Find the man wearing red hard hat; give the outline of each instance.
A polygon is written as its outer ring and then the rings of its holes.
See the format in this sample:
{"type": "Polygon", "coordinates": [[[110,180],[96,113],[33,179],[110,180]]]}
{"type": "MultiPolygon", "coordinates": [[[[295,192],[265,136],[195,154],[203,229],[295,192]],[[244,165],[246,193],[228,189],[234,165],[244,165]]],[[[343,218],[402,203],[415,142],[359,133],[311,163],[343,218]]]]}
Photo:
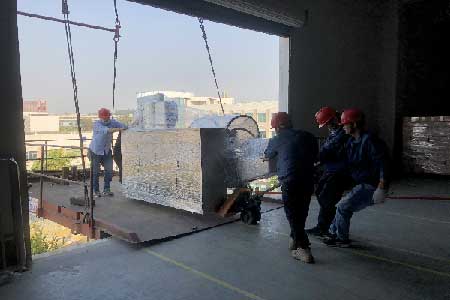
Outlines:
{"type": "Polygon", "coordinates": [[[324,166],[324,171],[318,183],[315,193],[320,206],[317,224],[315,227],[306,230],[306,233],[321,237],[327,235],[330,226],[334,218],[336,209],[336,205],[340,200],[345,190],[350,184],[350,180],[346,170],[346,157],[345,146],[349,137],[339,123],[338,114],[335,109],[328,107],[322,107],[315,115],[319,128],[328,127],[329,135],[322,144],[319,153],[319,158],[320,164],[324,166]]]}
{"type": "Polygon", "coordinates": [[[354,185],[350,192],[343,197],[337,206],[336,214],[329,230],[330,236],[323,242],[330,246],[350,246],[349,234],[350,220],[353,214],[371,205],[383,202],[385,195],[385,185],[387,153],[384,143],[378,138],[366,131],[365,116],[359,109],[345,109],[341,116],[341,122],[345,131],[350,137],[346,145],[347,164],[348,170],[354,183],[354,185]]]}
{"type": "Polygon", "coordinates": [[[93,135],[92,140],[89,146],[89,156],[91,161],[91,165],[93,169],[93,186],[95,197],[106,196],[113,196],[110,187],[110,182],[112,181],[113,171],[113,160],[111,146],[112,148],[113,133],[124,130],[128,127],[126,125],[111,118],[111,112],[105,108],[101,108],[98,113],[99,120],[95,121],[93,125],[93,135]],[[103,193],[100,193],[99,184],[99,179],[100,167],[101,163],[104,167],[104,184],[103,193]]]}
{"type": "Polygon", "coordinates": [[[309,239],[304,229],[312,194],[314,189],[313,175],[314,173],[314,163],[317,159],[318,149],[316,138],[309,132],[293,129],[292,124],[287,113],[283,112],[279,112],[272,117],[271,124],[276,131],[276,136],[271,138],[265,152],[265,160],[277,158],[277,171],[278,179],[281,184],[282,194],[286,216],[289,222],[291,230],[289,248],[293,257],[307,263],[313,263],[314,259],[311,252],[309,239]]]}

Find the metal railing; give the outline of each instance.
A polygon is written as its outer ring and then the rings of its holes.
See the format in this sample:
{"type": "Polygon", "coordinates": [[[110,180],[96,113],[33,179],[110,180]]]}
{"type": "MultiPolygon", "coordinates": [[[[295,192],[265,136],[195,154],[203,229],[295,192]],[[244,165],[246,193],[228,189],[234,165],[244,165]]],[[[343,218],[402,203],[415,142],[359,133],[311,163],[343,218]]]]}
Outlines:
{"type": "MultiPolygon", "coordinates": [[[[40,158],[32,159],[27,158],[26,161],[40,161],[40,169],[39,173],[31,171],[27,171],[27,174],[39,178],[39,194],[37,214],[39,218],[44,216],[43,194],[44,188],[44,180],[49,180],[53,182],[65,184],[74,184],[84,186],[84,182],[76,180],[71,180],[66,176],[67,172],[62,171],[61,177],[45,174],[49,172],[48,167],[48,160],[66,158],[81,158],[81,153],[77,156],[48,157],[48,148],[72,149],[77,150],[82,149],[78,146],[67,146],[52,144],[48,144],[48,140],[38,140],[45,142],[36,144],[37,140],[33,140],[32,142],[28,141],[24,142],[26,146],[36,147],[40,147],[40,158]]],[[[92,164],[90,164],[89,173],[89,196],[86,200],[85,205],[85,213],[88,214],[88,222],[92,231],[91,233],[91,237],[95,236],[94,204],[93,197],[93,183],[92,164]]],[[[72,175],[72,179],[79,178],[77,169],[76,168],[72,175]]],[[[84,150],[90,150],[86,147],[83,147],[83,156],[88,158],[88,154],[84,154],[84,150]]]]}

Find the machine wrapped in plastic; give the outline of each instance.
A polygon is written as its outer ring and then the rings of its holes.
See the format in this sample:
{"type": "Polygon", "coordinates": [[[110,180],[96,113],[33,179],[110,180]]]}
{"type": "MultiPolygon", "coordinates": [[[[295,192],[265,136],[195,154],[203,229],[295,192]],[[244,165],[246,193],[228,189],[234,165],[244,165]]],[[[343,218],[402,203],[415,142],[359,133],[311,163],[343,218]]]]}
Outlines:
{"type": "Polygon", "coordinates": [[[123,192],[129,198],[141,200],[201,214],[214,211],[221,203],[223,195],[226,191],[226,186],[224,180],[224,146],[224,129],[172,129],[174,130],[125,131],[122,137],[123,169],[123,192]]]}
{"type": "Polygon", "coordinates": [[[225,159],[227,163],[225,170],[225,181],[228,188],[245,186],[249,182],[257,179],[269,177],[273,172],[268,162],[264,162],[262,159],[269,140],[259,138],[259,129],[257,123],[252,117],[240,115],[227,115],[223,116],[206,116],[195,121],[191,124],[191,128],[224,128],[226,135],[224,142],[225,146],[225,159]]]}
{"type": "Polygon", "coordinates": [[[124,192],[127,197],[176,208],[200,214],[215,212],[224,201],[227,188],[244,186],[250,181],[260,178],[266,178],[272,175],[268,162],[263,162],[261,158],[268,143],[268,139],[258,139],[258,126],[251,117],[234,115],[221,117],[206,117],[193,122],[191,128],[186,129],[152,130],[127,130],[122,137],[123,167],[123,186],[124,192]]]}

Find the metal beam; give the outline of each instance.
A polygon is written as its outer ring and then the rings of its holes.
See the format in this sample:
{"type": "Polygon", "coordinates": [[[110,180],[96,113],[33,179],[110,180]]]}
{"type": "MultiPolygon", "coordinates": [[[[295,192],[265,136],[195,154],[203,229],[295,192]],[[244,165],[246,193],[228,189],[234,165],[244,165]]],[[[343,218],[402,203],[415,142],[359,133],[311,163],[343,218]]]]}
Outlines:
{"type": "Polygon", "coordinates": [[[231,8],[226,7],[203,0],[169,0],[127,0],[129,1],[151,6],[179,13],[201,18],[212,21],[251,30],[287,37],[295,27],[289,26],[249,14],[241,12],[231,8]]]}
{"type": "MultiPolygon", "coordinates": [[[[65,23],[66,21],[62,19],[60,19],[53,17],[46,16],[35,14],[25,12],[17,11],[18,16],[19,15],[24,16],[32,18],[36,18],[48,21],[58,22],[61,23],[65,23]]],[[[101,30],[115,33],[117,29],[113,29],[95,25],[92,25],[84,23],[72,21],[68,22],[72,25],[89,28],[92,29],[101,30]]]]}

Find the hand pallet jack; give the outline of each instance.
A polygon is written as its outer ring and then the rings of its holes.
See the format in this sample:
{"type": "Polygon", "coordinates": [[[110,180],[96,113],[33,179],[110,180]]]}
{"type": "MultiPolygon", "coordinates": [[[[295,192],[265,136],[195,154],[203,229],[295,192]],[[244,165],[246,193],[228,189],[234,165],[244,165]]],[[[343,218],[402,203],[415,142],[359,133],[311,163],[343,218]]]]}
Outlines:
{"type": "Polygon", "coordinates": [[[223,204],[218,211],[218,214],[222,217],[227,217],[235,214],[240,213],[240,219],[243,223],[252,225],[256,225],[261,219],[261,201],[263,197],[266,193],[270,192],[279,187],[279,185],[276,185],[264,191],[260,191],[257,189],[254,190],[248,186],[244,188],[238,188],[234,189],[233,193],[227,196],[227,198],[223,204]]]}

